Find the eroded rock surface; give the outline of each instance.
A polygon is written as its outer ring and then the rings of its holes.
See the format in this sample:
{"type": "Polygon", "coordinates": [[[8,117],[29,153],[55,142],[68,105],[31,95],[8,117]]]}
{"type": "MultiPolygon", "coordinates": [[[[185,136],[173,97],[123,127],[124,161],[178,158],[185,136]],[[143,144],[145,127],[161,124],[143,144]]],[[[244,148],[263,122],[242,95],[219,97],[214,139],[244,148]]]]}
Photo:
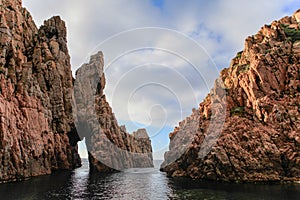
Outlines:
{"type": "Polygon", "coordinates": [[[257,34],[247,38],[245,42],[245,49],[233,59],[229,68],[223,70],[211,93],[201,104],[199,108],[194,110],[192,115],[178,125],[170,135],[170,151],[165,154],[165,161],[160,169],[166,171],[169,176],[187,176],[192,178],[213,180],[232,181],[269,181],[300,180],[300,37],[299,20],[300,12],[298,11],[291,17],[286,17],[263,27],[257,34]],[[223,122],[221,116],[225,116],[223,122]],[[188,144],[182,141],[190,141],[188,144]]]}
{"type": "Polygon", "coordinates": [[[145,129],[140,129],[132,134],[127,133],[125,126],[119,126],[115,116],[103,92],[105,85],[105,77],[103,71],[104,62],[102,52],[99,52],[91,57],[90,62],[84,65],[76,71],[75,92],[74,91],[75,96],[77,124],[76,126],[81,138],[85,137],[88,151],[89,151],[90,171],[108,172],[130,168],[153,167],[152,152],[151,142],[145,129]]]}
{"type": "Polygon", "coordinates": [[[80,159],[76,149],[76,145],[79,138],[75,130],[75,126],[72,114],[72,93],[73,89],[72,76],[70,64],[70,59],[67,48],[66,33],[65,23],[58,17],[54,17],[44,22],[40,29],[36,27],[29,12],[22,5],[21,0],[0,0],[0,121],[0,182],[20,180],[33,176],[48,174],[55,170],[66,169],[72,169],[80,165],[80,159]]]}

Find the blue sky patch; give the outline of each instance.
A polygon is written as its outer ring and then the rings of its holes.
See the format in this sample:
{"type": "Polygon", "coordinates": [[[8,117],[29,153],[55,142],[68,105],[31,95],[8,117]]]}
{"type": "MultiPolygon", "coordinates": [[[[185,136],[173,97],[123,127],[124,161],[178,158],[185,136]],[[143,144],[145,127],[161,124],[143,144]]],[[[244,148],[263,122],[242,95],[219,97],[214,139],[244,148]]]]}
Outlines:
{"type": "Polygon", "coordinates": [[[283,8],[283,11],[288,13],[292,13],[299,9],[300,9],[300,1],[294,1],[288,4],[288,5],[283,8]]]}
{"type": "Polygon", "coordinates": [[[151,0],[153,5],[160,8],[163,8],[164,2],[164,0],[151,0]]]}

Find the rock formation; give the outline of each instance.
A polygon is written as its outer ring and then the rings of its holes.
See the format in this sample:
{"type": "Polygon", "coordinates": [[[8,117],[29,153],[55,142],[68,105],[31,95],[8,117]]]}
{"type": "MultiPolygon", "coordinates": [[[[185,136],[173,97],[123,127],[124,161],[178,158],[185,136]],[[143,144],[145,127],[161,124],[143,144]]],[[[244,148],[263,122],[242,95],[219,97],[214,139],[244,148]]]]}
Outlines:
{"type": "Polygon", "coordinates": [[[67,47],[65,23],[58,17],[54,17],[48,20],[38,29],[32,19],[30,14],[22,5],[21,0],[0,0],[0,117],[0,182],[22,180],[29,177],[52,173],[54,170],[73,169],[81,165],[79,156],[77,152],[77,142],[85,136],[89,150],[90,169],[100,171],[110,171],[133,167],[153,167],[151,142],[145,130],[142,129],[133,134],[127,134],[125,127],[119,127],[110,107],[105,98],[103,91],[105,84],[105,79],[103,73],[103,57],[102,53],[97,54],[91,58],[91,63],[83,66],[77,72],[78,81],[74,80],[71,73],[70,58],[67,47]],[[78,131],[82,132],[79,137],[78,131]]]}
{"type": "Polygon", "coordinates": [[[75,130],[75,126],[72,114],[72,103],[73,81],[70,64],[70,58],[67,47],[65,23],[58,17],[54,17],[48,20],[38,29],[32,19],[30,14],[22,5],[21,0],[0,0],[0,97],[0,182],[19,180],[38,175],[49,174],[54,170],[67,169],[72,169],[80,165],[80,159],[77,153],[76,145],[79,138],[75,130]]]}
{"type": "Polygon", "coordinates": [[[201,104],[199,108],[194,110],[192,115],[179,124],[170,135],[170,149],[165,155],[165,161],[161,167],[161,171],[166,171],[169,176],[185,176],[198,179],[245,182],[258,181],[291,181],[300,180],[300,27],[300,9],[291,17],[285,17],[261,28],[257,34],[247,38],[245,42],[245,48],[232,61],[229,68],[222,71],[211,92],[201,104]]]}
{"type": "Polygon", "coordinates": [[[140,129],[132,134],[127,134],[125,126],[119,126],[110,106],[109,105],[103,92],[105,85],[105,77],[103,71],[104,62],[102,52],[99,52],[91,57],[89,64],[85,64],[77,70],[76,74],[75,89],[74,93],[75,95],[76,111],[75,115],[77,119],[76,126],[81,138],[85,137],[89,155],[90,169],[93,171],[107,172],[129,168],[148,167],[153,167],[151,142],[145,129],[140,129]]]}

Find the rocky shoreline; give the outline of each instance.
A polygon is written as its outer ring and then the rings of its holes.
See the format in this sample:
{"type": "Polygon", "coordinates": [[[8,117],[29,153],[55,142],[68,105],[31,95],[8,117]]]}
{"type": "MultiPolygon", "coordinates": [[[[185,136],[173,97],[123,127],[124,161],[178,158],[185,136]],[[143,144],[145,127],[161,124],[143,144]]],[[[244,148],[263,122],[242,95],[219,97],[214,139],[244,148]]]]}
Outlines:
{"type": "MultiPolygon", "coordinates": [[[[112,143],[125,151],[134,152],[141,155],[139,160],[129,159],[127,164],[122,167],[130,167],[134,166],[143,167],[153,166],[151,142],[144,130],[139,130],[144,134],[141,140],[130,134],[119,127],[112,111],[106,100],[102,91],[105,83],[103,73],[90,74],[101,80],[96,87],[102,89],[97,92],[96,101],[90,104],[98,108],[95,113],[100,125],[98,131],[103,128],[105,135],[95,134],[93,139],[91,133],[85,134],[78,131],[78,122],[74,117],[78,105],[74,105],[74,82],[76,82],[72,76],[70,60],[67,44],[67,33],[65,23],[57,16],[45,21],[41,27],[37,28],[29,12],[22,6],[22,0],[0,0],[0,102],[0,182],[6,182],[24,180],[30,177],[48,174],[58,170],[71,170],[82,165],[77,149],[77,142],[86,137],[88,141],[94,140],[88,144],[91,156],[96,151],[101,154],[97,149],[93,148],[103,137],[111,139],[112,143]]],[[[90,60],[97,62],[89,64],[97,71],[103,70],[103,56],[99,54],[90,60]]],[[[101,170],[98,156],[90,157],[91,169],[101,170]]],[[[87,67],[82,67],[83,72],[87,67]]],[[[103,171],[111,171],[106,169],[103,171]]]]}
{"type": "MultiPolygon", "coordinates": [[[[37,28],[29,12],[22,7],[22,0],[0,0],[0,139],[0,183],[25,180],[32,177],[48,174],[60,170],[72,170],[82,165],[77,148],[78,140],[86,139],[89,155],[90,171],[107,173],[130,168],[153,167],[151,141],[145,129],[140,129],[130,135],[124,126],[119,125],[103,91],[105,87],[104,64],[103,53],[99,52],[91,57],[90,62],[83,65],[77,70],[75,80],[72,76],[70,60],[67,44],[67,33],[65,23],[59,16],[46,20],[41,27],[37,28]]],[[[262,27],[258,33],[245,39],[245,49],[238,53],[231,63],[229,68],[223,70],[212,91],[192,114],[179,124],[170,135],[170,146],[161,168],[168,176],[228,182],[300,183],[300,9],[290,17],[285,17],[262,27]]]]}
{"type": "Polygon", "coordinates": [[[192,115],[179,124],[170,135],[170,149],[165,155],[165,162],[161,165],[161,170],[167,172],[168,176],[178,177],[183,176],[195,179],[216,180],[230,182],[296,182],[300,180],[300,64],[300,27],[300,10],[290,17],[285,17],[268,25],[263,26],[258,33],[247,38],[245,42],[245,49],[237,54],[228,68],[221,71],[220,76],[211,92],[198,108],[194,110],[192,115]],[[183,145],[185,141],[189,142],[183,145]]]}

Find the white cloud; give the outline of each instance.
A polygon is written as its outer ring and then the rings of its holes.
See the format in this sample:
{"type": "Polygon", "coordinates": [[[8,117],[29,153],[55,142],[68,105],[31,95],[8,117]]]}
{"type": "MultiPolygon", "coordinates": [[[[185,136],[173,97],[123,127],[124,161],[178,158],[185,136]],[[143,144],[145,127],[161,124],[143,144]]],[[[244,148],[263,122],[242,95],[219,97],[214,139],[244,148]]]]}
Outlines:
{"type": "MultiPolygon", "coordinates": [[[[197,105],[200,100],[204,95],[203,89],[208,93],[210,86],[207,86],[204,80],[211,76],[202,73],[206,71],[193,66],[189,63],[178,56],[165,51],[152,49],[137,51],[120,58],[107,67],[105,72],[108,82],[105,92],[119,119],[129,121],[130,119],[138,122],[142,124],[151,124],[153,126],[165,126],[163,125],[173,126],[186,115],[187,110],[190,111],[192,107],[197,105]],[[154,105],[157,108],[157,105],[161,105],[161,109],[152,109],[154,105]]],[[[198,58],[204,63],[199,67],[206,64],[208,58],[206,54],[202,56],[199,52],[198,58]],[[206,57],[206,60],[202,58],[206,57]]],[[[211,81],[213,78],[209,78],[211,81]]]]}
{"type": "MultiPolygon", "coordinates": [[[[53,15],[61,15],[67,22],[69,33],[69,44],[72,57],[72,62],[74,66],[79,66],[85,59],[87,52],[90,52],[96,45],[112,35],[129,29],[136,28],[154,26],[174,29],[184,33],[189,34],[195,31],[201,33],[199,26],[204,24],[208,29],[212,33],[220,34],[223,38],[225,46],[218,46],[221,48],[232,46],[242,48],[242,44],[245,37],[250,34],[254,34],[264,23],[269,23],[274,19],[279,18],[285,14],[283,9],[294,1],[268,0],[262,1],[258,0],[248,1],[231,0],[227,1],[216,0],[212,1],[194,0],[181,1],[165,0],[164,8],[160,9],[152,5],[150,0],[146,1],[132,1],[88,0],[84,1],[78,0],[42,0],[23,0],[23,4],[31,11],[39,26],[45,18],[46,19],[53,15]]],[[[213,40],[211,44],[204,45],[208,50],[212,44],[215,47],[210,51],[213,52],[216,48],[213,40]]],[[[200,37],[198,42],[202,43],[206,43],[207,37],[200,37]]]]}

